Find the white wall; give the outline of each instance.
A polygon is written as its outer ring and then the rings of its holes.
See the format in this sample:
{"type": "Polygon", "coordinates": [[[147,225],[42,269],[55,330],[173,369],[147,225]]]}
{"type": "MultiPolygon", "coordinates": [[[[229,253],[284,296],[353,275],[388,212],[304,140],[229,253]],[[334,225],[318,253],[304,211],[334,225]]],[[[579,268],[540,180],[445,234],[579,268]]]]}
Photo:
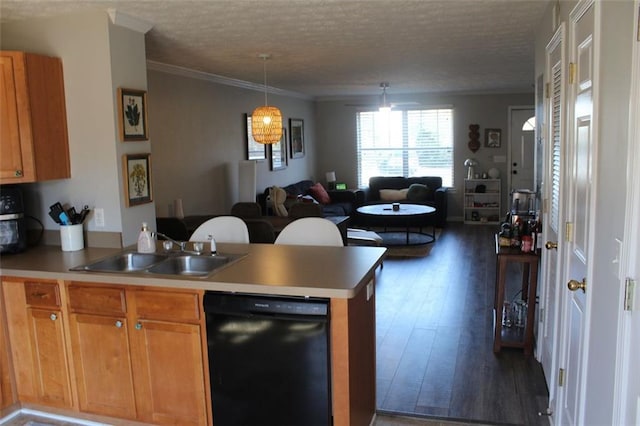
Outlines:
{"type": "Polygon", "coordinates": [[[116,88],[120,86],[146,89],[146,75],[144,35],[127,29],[113,26],[106,12],[92,12],[46,19],[36,19],[1,25],[1,49],[20,50],[60,57],[63,63],[71,169],[71,179],[24,185],[28,213],[40,219],[48,230],[57,230],[58,226],[48,216],[48,206],[57,201],[78,207],[85,205],[103,208],[105,213],[105,226],[98,228],[92,218],[85,226],[86,230],[100,232],[123,232],[121,244],[128,245],[135,241],[141,220],[154,221],[154,204],[127,209],[123,206],[124,198],[121,177],[121,154],[125,152],[148,152],[149,143],[119,143],[117,120],[116,88]]]}
{"type": "MultiPolygon", "coordinates": [[[[166,216],[172,213],[173,199],[182,198],[185,215],[228,214],[232,204],[238,200],[238,163],[246,158],[246,143],[244,114],[251,114],[252,110],[264,102],[264,92],[219,84],[207,79],[155,70],[148,70],[149,95],[149,117],[154,169],[154,182],[157,216],[166,216]]],[[[283,115],[283,124],[288,133],[288,118],[299,118],[304,120],[306,155],[302,158],[288,160],[288,167],[280,171],[269,171],[269,160],[257,162],[257,192],[262,193],[266,187],[273,185],[285,186],[303,179],[315,179],[314,161],[316,148],[313,101],[293,97],[269,95],[269,104],[279,107],[283,115]]]]}
{"type": "MultiPolygon", "coordinates": [[[[118,105],[118,87],[141,90],[147,90],[146,59],[144,34],[139,33],[126,28],[109,24],[111,78],[110,93],[113,104],[112,126],[117,132],[116,143],[116,176],[118,188],[120,210],[119,214],[122,219],[122,238],[124,246],[136,243],[142,222],[148,222],[155,230],[155,202],[131,207],[127,207],[124,191],[123,163],[122,158],[124,154],[146,153],[152,152],[153,140],[150,133],[150,141],[119,142],[118,105]]],[[[151,162],[152,176],[154,171],[153,162],[151,162]]]]}
{"type": "MultiPolygon", "coordinates": [[[[448,218],[461,221],[463,214],[463,192],[462,188],[467,171],[463,161],[468,158],[474,158],[480,163],[476,169],[480,173],[494,167],[499,168],[502,187],[502,206],[506,214],[508,174],[508,162],[498,163],[494,162],[494,156],[508,156],[508,106],[534,105],[533,87],[531,93],[517,94],[487,94],[483,95],[465,94],[418,94],[411,96],[397,96],[393,99],[398,102],[417,102],[425,107],[454,107],[454,185],[457,191],[449,194],[448,205],[448,218]],[[502,128],[502,144],[500,148],[488,148],[484,146],[484,132],[486,128],[502,128]],[[481,147],[474,153],[468,148],[470,124],[479,124],[481,147]]],[[[324,178],[324,172],[335,170],[338,181],[347,183],[350,188],[357,188],[356,116],[357,108],[344,105],[376,102],[378,98],[352,98],[340,100],[322,101],[317,103],[316,125],[318,130],[317,145],[318,152],[316,168],[324,178]]]]}
{"type": "Polygon", "coordinates": [[[593,236],[595,242],[594,251],[590,258],[595,260],[592,283],[589,288],[592,292],[591,317],[589,335],[588,362],[590,367],[586,379],[585,418],[592,424],[613,424],[613,397],[617,353],[611,349],[620,347],[616,341],[618,325],[618,313],[621,308],[620,297],[623,284],[618,276],[618,265],[613,262],[617,258],[615,238],[625,241],[624,231],[626,200],[627,165],[626,156],[628,150],[629,108],[630,102],[639,102],[630,98],[631,57],[634,23],[637,15],[632,2],[614,2],[602,1],[596,5],[601,7],[600,42],[600,59],[597,72],[600,86],[597,104],[597,160],[595,232],[593,236]]]}

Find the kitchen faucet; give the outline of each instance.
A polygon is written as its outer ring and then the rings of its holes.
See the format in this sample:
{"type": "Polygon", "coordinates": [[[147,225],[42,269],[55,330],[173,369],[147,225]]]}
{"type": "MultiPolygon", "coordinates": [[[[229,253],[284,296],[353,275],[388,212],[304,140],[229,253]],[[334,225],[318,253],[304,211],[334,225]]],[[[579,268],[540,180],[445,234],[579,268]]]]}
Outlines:
{"type": "Polygon", "coordinates": [[[162,233],[156,231],[155,235],[163,238],[178,246],[180,249],[180,251],[185,251],[185,250],[187,243],[186,241],[177,241],[166,235],[162,233]]]}

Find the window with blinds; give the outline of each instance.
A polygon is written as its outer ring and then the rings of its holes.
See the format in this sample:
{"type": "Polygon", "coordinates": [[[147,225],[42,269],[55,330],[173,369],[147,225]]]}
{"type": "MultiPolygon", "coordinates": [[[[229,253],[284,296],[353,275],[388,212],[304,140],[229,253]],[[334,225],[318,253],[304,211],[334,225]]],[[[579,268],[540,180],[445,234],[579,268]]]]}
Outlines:
{"type": "Polygon", "coordinates": [[[358,182],[360,187],[368,185],[371,176],[440,176],[445,187],[453,187],[453,109],[430,109],[428,110],[406,110],[386,112],[370,111],[357,113],[357,144],[358,182]]]}

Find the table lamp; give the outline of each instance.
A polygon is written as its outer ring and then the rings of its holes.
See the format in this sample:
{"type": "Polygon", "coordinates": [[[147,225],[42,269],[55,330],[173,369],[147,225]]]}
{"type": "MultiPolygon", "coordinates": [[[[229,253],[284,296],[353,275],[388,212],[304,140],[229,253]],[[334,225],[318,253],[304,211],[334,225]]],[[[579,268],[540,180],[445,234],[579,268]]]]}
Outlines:
{"type": "Polygon", "coordinates": [[[474,178],[475,168],[478,164],[478,162],[474,159],[470,158],[465,160],[464,165],[464,166],[468,167],[468,170],[467,179],[472,179],[474,178]]]}
{"type": "Polygon", "coordinates": [[[333,190],[335,189],[336,182],[336,178],[335,171],[330,171],[332,172],[326,172],[326,178],[328,189],[333,190]]]}

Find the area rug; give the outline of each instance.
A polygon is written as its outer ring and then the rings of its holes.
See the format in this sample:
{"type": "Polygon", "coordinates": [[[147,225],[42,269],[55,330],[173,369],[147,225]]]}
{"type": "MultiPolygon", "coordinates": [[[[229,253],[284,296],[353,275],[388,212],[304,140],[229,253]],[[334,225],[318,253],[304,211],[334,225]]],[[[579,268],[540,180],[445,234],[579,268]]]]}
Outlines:
{"type": "Polygon", "coordinates": [[[414,233],[410,234],[410,245],[406,245],[406,234],[404,231],[400,232],[381,232],[378,234],[382,237],[383,241],[382,245],[387,248],[386,256],[391,257],[426,257],[437,242],[441,232],[441,229],[436,229],[436,241],[432,243],[421,244],[431,238],[426,236],[414,233]]]}

